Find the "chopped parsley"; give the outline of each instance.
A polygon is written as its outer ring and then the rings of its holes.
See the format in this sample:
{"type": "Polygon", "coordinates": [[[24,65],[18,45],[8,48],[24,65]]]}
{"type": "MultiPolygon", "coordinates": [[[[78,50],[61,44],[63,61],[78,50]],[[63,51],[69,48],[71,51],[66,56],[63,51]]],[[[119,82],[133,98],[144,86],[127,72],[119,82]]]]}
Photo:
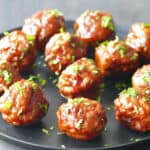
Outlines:
{"type": "Polygon", "coordinates": [[[79,103],[83,102],[84,99],[85,101],[85,99],[81,97],[82,98],[77,98],[71,99],[68,101],[74,104],[81,104],[79,103]]]}
{"type": "Polygon", "coordinates": [[[46,13],[46,17],[56,16],[55,17],[63,16],[63,15],[59,10],[55,9],[51,10],[47,10],[46,13]]]}
{"type": "Polygon", "coordinates": [[[75,73],[79,73],[77,72],[81,71],[85,69],[85,66],[76,64],[76,65],[73,66],[73,70],[75,73]]]}
{"type": "Polygon", "coordinates": [[[43,86],[45,86],[47,81],[46,80],[42,78],[40,74],[36,74],[38,75],[30,75],[28,80],[36,82],[39,82],[41,86],[45,87],[43,86]]]}
{"type": "Polygon", "coordinates": [[[150,23],[141,23],[141,25],[145,28],[149,28],[150,27],[150,23]]]}
{"type": "Polygon", "coordinates": [[[144,73],[143,78],[143,80],[146,82],[150,82],[150,69],[149,69],[144,73]]]}
{"type": "Polygon", "coordinates": [[[137,60],[139,56],[138,53],[133,53],[131,57],[130,58],[131,61],[137,60]]]}
{"type": "Polygon", "coordinates": [[[6,81],[7,84],[10,84],[11,83],[13,79],[12,78],[12,74],[6,70],[1,70],[0,72],[0,76],[3,76],[5,81],[6,81]]]}
{"type": "Polygon", "coordinates": [[[116,82],[115,84],[115,88],[119,91],[123,89],[127,88],[127,84],[122,82],[116,82]]]}
{"type": "Polygon", "coordinates": [[[120,44],[119,47],[119,52],[121,57],[124,57],[126,52],[125,46],[122,44],[120,44]]]}
{"type": "Polygon", "coordinates": [[[39,106],[42,111],[44,111],[45,115],[48,111],[48,105],[46,104],[39,103],[39,106]]]}
{"type": "Polygon", "coordinates": [[[110,43],[109,42],[108,40],[103,41],[105,42],[98,43],[102,46],[106,46],[110,43]]]}
{"type": "Polygon", "coordinates": [[[16,85],[15,86],[21,96],[24,96],[25,92],[24,94],[25,90],[24,92],[24,86],[23,88],[19,82],[18,82],[14,84],[16,85]]]}
{"type": "Polygon", "coordinates": [[[76,44],[72,42],[70,43],[71,47],[75,48],[76,46],[76,44]]]}
{"type": "Polygon", "coordinates": [[[48,129],[44,128],[42,128],[42,132],[46,134],[47,136],[51,136],[51,134],[48,129]]]}
{"type": "Polygon", "coordinates": [[[35,36],[33,35],[26,35],[26,37],[30,44],[34,44],[33,43],[35,40],[35,36]]]}
{"type": "Polygon", "coordinates": [[[114,31],[115,28],[111,17],[109,16],[102,16],[101,25],[102,27],[107,28],[113,31],[114,31]]]}
{"type": "Polygon", "coordinates": [[[9,110],[11,108],[12,104],[12,102],[10,101],[6,101],[4,104],[3,108],[6,110],[9,110]]]}
{"type": "Polygon", "coordinates": [[[5,36],[8,36],[10,33],[7,31],[3,32],[4,37],[5,36]]]}
{"type": "Polygon", "coordinates": [[[59,30],[60,34],[61,33],[65,32],[64,27],[61,27],[59,30]]]}
{"type": "Polygon", "coordinates": [[[133,88],[129,88],[124,90],[118,95],[128,94],[127,95],[131,97],[136,97],[137,95],[137,91],[133,88]]]}

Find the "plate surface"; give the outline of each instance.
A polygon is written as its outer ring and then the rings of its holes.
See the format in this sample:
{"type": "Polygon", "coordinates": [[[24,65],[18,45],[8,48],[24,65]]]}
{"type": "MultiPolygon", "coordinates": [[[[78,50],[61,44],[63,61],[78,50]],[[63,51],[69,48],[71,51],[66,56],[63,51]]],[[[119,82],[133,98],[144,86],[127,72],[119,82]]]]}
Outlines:
{"type": "MultiPolygon", "coordinates": [[[[102,100],[102,104],[103,104],[107,115],[108,121],[105,131],[97,138],[93,140],[89,141],[80,141],[70,138],[63,134],[58,134],[56,114],[56,111],[59,105],[66,101],[66,100],[59,95],[58,90],[54,84],[52,83],[55,78],[53,74],[48,70],[44,64],[44,56],[40,55],[36,60],[35,64],[38,65],[24,74],[23,73],[23,77],[28,78],[30,74],[35,75],[39,74],[42,78],[47,80],[46,86],[42,88],[46,96],[50,103],[50,108],[46,117],[38,124],[26,127],[14,127],[9,125],[3,121],[0,116],[0,137],[10,142],[15,143],[19,145],[33,149],[38,149],[42,150],[47,149],[61,149],[61,145],[65,145],[67,149],[99,149],[99,150],[120,148],[134,144],[140,143],[150,139],[150,132],[144,133],[139,133],[132,131],[116,122],[114,117],[113,102],[114,99],[117,95],[119,91],[115,88],[115,84],[120,81],[130,85],[130,77],[120,80],[111,80],[111,79],[104,81],[105,87],[104,92],[101,93],[102,100]],[[42,128],[48,128],[53,125],[56,129],[51,131],[51,136],[48,136],[42,132],[42,128]]],[[[117,26],[117,34],[122,38],[128,33],[128,29],[123,27],[117,26]]],[[[68,31],[72,32],[73,21],[68,21],[67,24],[68,31]]]]}

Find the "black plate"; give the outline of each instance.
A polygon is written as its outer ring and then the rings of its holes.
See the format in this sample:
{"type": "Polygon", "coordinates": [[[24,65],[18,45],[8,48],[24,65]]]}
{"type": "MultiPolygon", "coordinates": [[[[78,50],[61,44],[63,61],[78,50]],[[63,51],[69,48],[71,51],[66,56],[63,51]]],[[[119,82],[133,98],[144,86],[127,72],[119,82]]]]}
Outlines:
{"type": "MultiPolygon", "coordinates": [[[[132,131],[116,122],[114,118],[113,101],[117,95],[119,91],[115,87],[115,83],[120,80],[109,80],[105,81],[105,91],[101,94],[102,98],[102,103],[104,106],[108,119],[108,123],[105,131],[101,135],[101,136],[93,140],[89,141],[81,141],[75,140],[64,135],[58,135],[57,132],[58,132],[56,120],[56,111],[59,105],[66,101],[65,99],[60,96],[56,87],[49,78],[50,77],[55,78],[53,74],[48,70],[44,64],[43,59],[44,61],[44,56],[42,55],[37,58],[36,63],[37,67],[29,71],[23,75],[26,79],[31,74],[40,74],[43,78],[47,80],[47,83],[43,90],[46,96],[50,103],[50,108],[48,113],[46,117],[38,124],[32,126],[26,127],[17,127],[11,126],[6,123],[0,118],[0,137],[10,142],[18,144],[33,149],[60,149],[61,145],[65,145],[67,149],[100,149],[98,150],[110,149],[127,146],[140,143],[150,139],[150,132],[144,133],[140,133],[132,131]],[[51,130],[51,137],[48,136],[42,132],[42,128],[48,128],[51,126],[55,126],[55,130],[51,130]]],[[[128,28],[120,27],[119,25],[117,33],[121,38],[128,32],[128,28]]],[[[67,24],[68,30],[72,31],[73,22],[68,20],[67,24]]],[[[121,80],[130,86],[130,77],[121,80]]]]}

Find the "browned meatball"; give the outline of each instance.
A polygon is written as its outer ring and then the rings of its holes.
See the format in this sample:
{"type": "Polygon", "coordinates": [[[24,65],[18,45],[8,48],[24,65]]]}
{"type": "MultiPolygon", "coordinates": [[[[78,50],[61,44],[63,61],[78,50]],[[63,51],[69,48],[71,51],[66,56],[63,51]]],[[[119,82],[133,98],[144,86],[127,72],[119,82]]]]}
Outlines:
{"type": "Polygon", "coordinates": [[[150,63],[149,65],[145,65],[141,68],[140,68],[136,71],[132,77],[132,84],[135,89],[140,92],[140,93],[145,95],[150,94],[150,63]]]}
{"type": "Polygon", "coordinates": [[[132,25],[130,32],[127,37],[126,40],[126,44],[131,47],[137,52],[138,52],[141,57],[141,58],[144,62],[148,62],[149,64],[150,60],[150,24],[140,23],[134,23],[136,24],[132,25]]]}
{"type": "Polygon", "coordinates": [[[63,104],[58,108],[57,113],[58,122],[58,126],[61,131],[65,133],[69,136],[76,139],[83,140],[88,140],[92,139],[96,137],[101,133],[105,126],[107,121],[105,113],[102,106],[99,102],[85,98],[81,97],[83,98],[77,98],[71,99],[66,103],[63,104]]]}
{"type": "Polygon", "coordinates": [[[43,94],[43,93],[37,84],[31,81],[22,79],[22,80],[16,82],[6,91],[2,97],[0,97],[0,111],[2,114],[2,118],[7,122],[12,125],[19,126],[23,126],[32,124],[37,122],[41,120],[46,114],[48,110],[49,105],[43,94]]]}
{"type": "Polygon", "coordinates": [[[138,55],[133,49],[127,46],[124,42],[125,41],[119,41],[117,37],[115,40],[111,41],[106,41],[102,43],[96,48],[95,55],[95,60],[98,67],[101,71],[104,77],[116,77],[128,74],[136,70],[139,64],[138,55]]]}
{"type": "Polygon", "coordinates": [[[87,47],[80,38],[80,37],[74,35],[66,32],[62,33],[59,33],[54,35],[49,41],[46,46],[45,51],[45,60],[47,64],[47,65],[51,71],[55,72],[55,74],[59,74],[65,67],[75,61],[75,60],[80,58],[86,56],[87,52],[87,47]]]}
{"type": "Polygon", "coordinates": [[[72,98],[75,97],[83,96],[84,97],[93,97],[94,93],[96,90],[97,85],[99,84],[102,79],[101,73],[100,72],[96,66],[94,61],[91,59],[85,58],[81,58],[70,65],[64,70],[62,72],[59,78],[58,82],[58,86],[60,94],[66,97],[72,98]],[[93,95],[90,95],[91,94],[93,95]]]}
{"type": "Polygon", "coordinates": [[[148,96],[143,96],[138,93],[137,92],[136,90],[132,88],[128,88],[128,89],[121,92],[118,98],[115,99],[114,104],[115,112],[115,116],[116,120],[120,122],[133,130],[140,131],[140,132],[144,132],[150,130],[150,95],[148,96]]]}
{"type": "Polygon", "coordinates": [[[36,57],[37,53],[34,42],[34,38],[30,36],[25,34],[22,31],[18,30],[17,30],[10,33],[6,36],[1,39],[0,42],[0,59],[1,59],[8,62],[17,68],[21,72],[25,71],[26,70],[31,66],[34,61],[36,57]]]}
{"type": "Polygon", "coordinates": [[[115,28],[114,25],[113,21],[112,16],[111,14],[107,12],[93,11],[87,10],[75,21],[74,28],[75,33],[81,37],[84,41],[89,43],[98,41],[102,41],[107,39],[111,37],[114,33],[115,28]]]}
{"type": "Polygon", "coordinates": [[[4,62],[0,62],[0,93],[4,92],[4,90],[5,90],[12,84],[17,81],[21,79],[21,77],[19,73],[11,64],[4,62]]]}
{"type": "Polygon", "coordinates": [[[63,30],[65,29],[65,25],[64,18],[62,13],[56,9],[52,10],[45,10],[39,11],[29,18],[28,17],[25,21],[25,24],[23,26],[23,32],[29,35],[35,36],[36,42],[39,49],[43,50],[46,43],[53,34],[60,32],[58,31],[63,30]]]}

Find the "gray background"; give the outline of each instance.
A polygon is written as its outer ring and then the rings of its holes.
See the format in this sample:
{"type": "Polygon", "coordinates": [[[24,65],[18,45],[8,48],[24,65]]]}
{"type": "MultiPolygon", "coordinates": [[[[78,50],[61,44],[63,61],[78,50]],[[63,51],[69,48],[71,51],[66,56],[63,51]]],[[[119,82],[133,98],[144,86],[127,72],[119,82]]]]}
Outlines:
{"type": "MultiPolygon", "coordinates": [[[[0,0],[0,32],[6,31],[12,28],[14,28],[22,25],[23,24],[23,20],[37,11],[41,9],[50,8],[56,8],[63,12],[67,20],[73,20],[81,14],[81,13],[87,9],[92,9],[105,10],[111,13],[112,13],[113,16],[116,24],[118,24],[122,29],[126,28],[127,29],[134,23],[140,21],[146,22],[150,22],[150,17],[149,13],[150,9],[150,1],[148,0],[129,0],[131,1],[123,0],[0,0]]],[[[0,140],[0,150],[26,150],[16,145],[7,143],[7,142],[0,140]]],[[[130,147],[127,149],[133,150],[131,149],[142,150],[149,150],[150,145],[148,140],[148,142],[130,147]]],[[[124,32],[128,33],[128,29],[124,32]]]]}

